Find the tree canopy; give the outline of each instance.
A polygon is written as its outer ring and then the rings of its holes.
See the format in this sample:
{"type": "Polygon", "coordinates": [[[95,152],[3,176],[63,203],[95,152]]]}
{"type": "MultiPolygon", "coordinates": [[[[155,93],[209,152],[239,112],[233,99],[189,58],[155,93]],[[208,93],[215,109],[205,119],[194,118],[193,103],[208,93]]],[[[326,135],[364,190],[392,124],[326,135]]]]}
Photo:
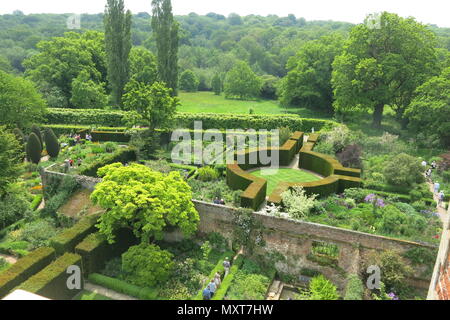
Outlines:
{"type": "Polygon", "coordinates": [[[0,70],[0,111],[2,116],[0,118],[0,125],[5,125],[11,128],[17,127],[24,128],[29,127],[34,123],[41,121],[45,111],[45,103],[32,82],[19,77],[12,76],[0,70]]]}
{"type": "Polygon", "coordinates": [[[21,146],[15,135],[11,132],[4,126],[0,126],[0,198],[1,200],[6,193],[7,188],[11,183],[15,182],[20,175],[23,161],[23,146],[21,146]]]}
{"type": "Polygon", "coordinates": [[[360,109],[373,111],[373,126],[380,127],[385,105],[389,105],[396,111],[398,119],[402,119],[404,111],[409,104],[417,87],[421,84],[436,71],[435,36],[426,26],[417,22],[412,18],[402,18],[395,14],[385,12],[380,16],[380,28],[372,28],[367,22],[353,27],[342,54],[336,58],[333,64],[333,75],[332,80],[335,97],[334,107],[339,112],[343,113],[360,109]]]}
{"type": "Polygon", "coordinates": [[[224,89],[225,97],[230,98],[249,99],[254,98],[259,96],[262,83],[260,78],[257,76],[246,62],[239,62],[227,73],[224,84],[224,89]]]}
{"type": "Polygon", "coordinates": [[[187,236],[191,235],[196,231],[199,220],[199,216],[192,202],[192,192],[188,184],[184,181],[179,172],[171,172],[166,175],[139,164],[132,164],[125,166],[119,163],[115,163],[99,169],[97,174],[104,179],[96,187],[91,196],[92,201],[107,210],[99,219],[99,232],[105,235],[110,243],[114,242],[115,237],[114,232],[122,227],[131,228],[136,236],[140,238],[143,242],[148,243],[150,238],[161,239],[165,228],[170,226],[177,227],[187,236]]]}

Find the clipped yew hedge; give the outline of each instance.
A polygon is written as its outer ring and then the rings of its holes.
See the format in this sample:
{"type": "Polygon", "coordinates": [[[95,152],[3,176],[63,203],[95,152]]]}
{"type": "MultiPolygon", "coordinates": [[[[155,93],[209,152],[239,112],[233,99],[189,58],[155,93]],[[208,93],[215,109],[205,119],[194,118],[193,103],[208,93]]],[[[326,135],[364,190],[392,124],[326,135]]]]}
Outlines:
{"type": "Polygon", "coordinates": [[[225,298],[226,294],[234,279],[234,278],[241,267],[244,261],[244,257],[240,254],[234,261],[232,265],[231,266],[229,274],[224,278],[220,286],[217,290],[212,298],[212,300],[222,300],[225,298]]]}
{"type": "Polygon", "coordinates": [[[118,142],[127,143],[130,141],[131,137],[132,136],[128,133],[124,132],[101,131],[91,131],[92,141],[96,142],[99,141],[107,141],[118,142]]]}
{"type": "Polygon", "coordinates": [[[75,248],[75,253],[79,254],[82,258],[83,267],[83,271],[86,276],[92,273],[101,271],[104,267],[107,261],[127,251],[129,247],[138,243],[138,242],[130,230],[122,229],[117,232],[115,242],[114,244],[109,244],[104,236],[99,233],[94,233],[89,235],[80,243],[75,248]]]}
{"type": "Polygon", "coordinates": [[[118,162],[125,163],[129,162],[136,161],[136,153],[135,149],[131,148],[119,148],[113,153],[100,159],[97,161],[93,162],[88,166],[84,168],[80,171],[80,175],[83,175],[93,177],[97,177],[97,173],[98,169],[107,165],[118,162]]]}
{"type": "Polygon", "coordinates": [[[69,266],[77,266],[82,267],[81,262],[81,256],[71,253],[66,253],[60,257],[21,285],[17,288],[23,290],[56,300],[70,300],[80,292],[82,288],[80,289],[69,289],[67,285],[67,281],[70,274],[66,273],[69,266]]]}
{"type": "Polygon", "coordinates": [[[55,257],[55,249],[47,247],[43,247],[35,250],[19,260],[7,269],[0,273],[0,298],[8,294],[11,290],[19,285],[30,277],[37,273],[47,266],[55,257]]]}
{"type": "Polygon", "coordinates": [[[52,238],[50,240],[50,246],[54,248],[57,254],[60,255],[66,252],[73,252],[76,245],[82,241],[86,236],[96,230],[95,225],[97,222],[99,215],[92,215],[84,217],[73,226],[70,228],[66,229],[52,238]]]}
{"type": "MultiPolygon", "coordinates": [[[[316,131],[338,125],[336,122],[329,120],[300,118],[300,116],[293,114],[265,115],[231,114],[201,113],[182,113],[180,112],[175,115],[174,122],[177,127],[192,129],[194,128],[194,121],[201,121],[204,129],[253,129],[257,130],[264,129],[270,130],[282,127],[288,127],[294,131],[311,131],[313,127],[316,131]]],[[[50,108],[46,116],[45,124],[62,124],[85,125],[116,127],[121,127],[126,126],[124,118],[126,111],[107,110],[97,109],[70,109],[50,108]]]]}

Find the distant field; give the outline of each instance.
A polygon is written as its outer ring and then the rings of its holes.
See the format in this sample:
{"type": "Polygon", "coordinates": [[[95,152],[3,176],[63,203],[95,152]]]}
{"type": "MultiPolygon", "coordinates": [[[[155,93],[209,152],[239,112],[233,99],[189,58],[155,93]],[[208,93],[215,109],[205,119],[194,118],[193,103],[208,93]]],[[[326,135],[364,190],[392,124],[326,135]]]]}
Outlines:
{"type": "Polygon", "coordinates": [[[280,107],[277,101],[273,100],[246,101],[238,100],[225,99],[223,95],[219,96],[216,95],[212,92],[197,92],[193,93],[181,92],[179,94],[181,105],[177,111],[193,113],[233,113],[248,114],[250,109],[253,109],[255,114],[273,114],[294,113],[306,118],[330,118],[330,116],[325,114],[319,113],[306,108],[286,108],[280,107]]]}
{"type": "Polygon", "coordinates": [[[317,181],[321,179],[321,178],[317,176],[306,171],[286,168],[281,168],[277,170],[273,169],[266,168],[253,171],[250,173],[256,176],[267,180],[267,195],[270,195],[276,187],[280,182],[308,182],[317,181]]]}

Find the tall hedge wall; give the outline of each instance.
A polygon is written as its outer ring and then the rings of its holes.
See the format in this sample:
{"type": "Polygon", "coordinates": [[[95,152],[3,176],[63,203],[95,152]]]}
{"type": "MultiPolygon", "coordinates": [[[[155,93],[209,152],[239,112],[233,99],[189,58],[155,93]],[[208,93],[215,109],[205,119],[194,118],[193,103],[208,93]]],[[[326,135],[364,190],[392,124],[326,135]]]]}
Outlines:
{"type": "Polygon", "coordinates": [[[136,151],[131,148],[120,148],[113,153],[97,161],[92,163],[80,171],[80,175],[84,175],[93,177],[97,177],[97,173],[98,169],[106,165],[118,162],[125,163],[129,162],[136,161],[136,151]]]}
{"type": "MultiPolygon", "coordinates": [[[[337,125],[337,123],[329,120],[311,119],[301,118],[300,116],[291,114],[269,115],[228,114],[191,113],[177,113],[174,120],[176,127],[194,129],[194,121],[202,121],[203,129],[247,129],[251,128],[256,130],[263,129],[269,130],[284,127],[288,127],[294,131],[311,131],[312,129],[319,130],[337,125]]],[[[63,124],[86,125],[94,125],[116,127],[126,126],[124,119],[125,111],[118,111],[95,109],[65,109],[51,108],[46,116],[45,124],[63,124]]]]}
{"type": "MultiPolygon", "coordinates": [[[[71,275],[67,273],[68,266],[76,265],[82,268],[81,260],[81,256],[71,253],[65,253],[65,254],[23,283],[19,288],[20,289],[46,297],[50,299],[59,300],[70,300],[82,290],[68,288],[67,283],[68,277],[71,275]]],[[[80,284],[84,284],[82,280],[80,284]]]]}
{"type": "Polygon", "coordinates": [[[0,298],[1,298],[8,294],[11,290],[19,285],[30,277],[42,270],[45,267],[55,258],[55,249],[47,247],[43,247],[35,250],[19,260],[14,264],[0,274],[0,298]]]}
{"type": "Polygon", "coordinates": [[[54,248],[57,254],[60,255],[66,252],[72,252],[77,244],[81,242],[86,236],[96,230],[95,225],[98,219],[98,215],[92,215],[90,216],[84,217],[73,226],[63,231],[54,237],[50,239],[50,246],[54,248]]]}
{"type": "Polygon", "coordinates": [[[334,167],[340,166],[340,163],[335,159],[327,155],[310,151],[305,151],[303,150],[300,152],[299,165],[300,168],[309,170],[317,173],[325,177],[331,176],[334,172],[334,167]]]}
{"type": "Polygon", "coordinates": [[[80,243],[75,248],[75,252],[82,257],[83,269],[85,276],[88,276],[89,274],[98,272],[103,269],[107,261],[117,256],[120,256],[123,252],[127,251],[129,247],[138,243],[138,241],[130,230],[122,229],[116,235],[116,242],[113,244],[109,244],[104,236],[99,233],[94,233],[89,235],[80,243]]]}

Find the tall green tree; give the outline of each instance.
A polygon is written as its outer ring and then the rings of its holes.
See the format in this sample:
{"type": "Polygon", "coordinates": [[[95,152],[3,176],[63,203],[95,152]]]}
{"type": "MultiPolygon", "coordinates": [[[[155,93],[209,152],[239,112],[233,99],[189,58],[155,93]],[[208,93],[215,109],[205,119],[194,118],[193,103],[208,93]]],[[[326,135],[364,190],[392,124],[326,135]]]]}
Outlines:
{"type": "Polygon", "coordinates": [[[179,23],[173,19],[171,0],[152,0],[153,13],[152,18],[152,28],[154,36],[156,40],[158,65],[159,80],[165,83],[167,87],[172,89],[172,95],[177,95],[178,75],[178,57],[179,35],[179,23]]]}
{"type": "Polygon", "coordinates": [[[153,53],[143,47],[132,47],[129,58],[130,62],[130,79],[133,80],[150,85],[157,81],[158,77],[157,66],[157,60],[153,53]]]}
{"type": "Polygon", "coordinates": [[[190,187],[178,172],[172,172],[166,175],[140,164],[132,164],[125,166],[120,163],[116,163],[98,169],[98,175],[104,179],[97,185],[91,196],[92,201],[107,210],[100,218],[98,226],[99,232],[105,235],[111,244],[115,239],[115,231],[121,228],[130,228],[142,242],[149,243],[152,238],[162,239],[167,226],[179,227],[186,236],[192,235],[196,231],[199,220],[199,216],[192,202],[192,192],[190,187]]]}
{"type": "Polygon", "coordinates": [[[262,83],[261,79],[257,76],[246,62],[239,62],[227,73],[224,84],[224,89],[225,97],[228,98],[251,99],[259,96],[262,83]]]}
{"type": "Polygon", "coordinates": [[[60,151],[60,145],[58,140],[56,136],[51,128],[46,128],[44,132],[44,137],[46,148],[48,155],[52,158],[57,158],[60,151]]]}
{"type": "Polygon", "coordinates": [[[22,128],[29,127],[33,123],[41,121],[43,116],[45,113],[45,102],[40,95],[32,82],[19,77],[15,77],[0,70],[0,125],[5,125],[11,128],[17,127],[22,128]]]}
{"type": "Polygon", "coordinates": [[[211,85],[213,92],[214,90],[215,95],[220,95],[222,91],[222,81],[218,73],[216,73],[213,77],[211,81],[211,85]]]}
{"type": "Polygon", "coordinates": [[[419,135],[425,136],[433,141],[441,142],[444,146],[450,146],[450,66],[439,75],[430,79],[416,90],[416,96],[406,110],[406,115],[410,121],[409,126],[411,130],[419,135]]]}
{"type": "Polygon", "coordinates": [[[129,56],[132,45],[131,40],[131,13],[128,9],[125,13],[124,0],[107,0],[104,17],[106,57],[109,83],[111,90],[112,101],[115,106],[122,107],[122,96],[124,93],[124,88],[129,79],[129,56]]]}
{"type": "Polygon", "coordinates": [[[39,163],[41,159],[42,147],[40,140],[34,132],[33,132],[29,135],[26,147],[27,159],[31,162],[35,164],[39,163]]]}
{"type": "Polygon", "coordinates": [[[194,72],[190,70],[185,70],[185,71],[181,73],[180,78],[179,85],[180,83],[180,89],[183,90],[190,92],[195,92],[199,89],[198,88],[200,82],[198,78],[194,72]]]}
{"type": "Polygon", "coordinates": [[[325,36],[319,39],[308,42],[300,49],[296,56],[292,57],[288,60],[287,69],[290,70],[285,78],[283,78],[280,91],[280,102],[286,106],[295,105],[316,108],[327,111],[333,111],[333,90],[331,84],[332,64],[336,56],[340,54],[342,50],[344,40],[338,34],[331,36],[325,36]]]}
{"type": "Polygon", "coordinates": [[[108,104],[108,100],[103,83],[97,83],[90,79],[89,75],[87,71],[83,70],[72,82],[72,95],[70,101],[73,106],[77,108],[94,109],[100,109],[104,108],[108,104]]]}
{"type": "Polygon", "coordinates": [[[22,162],[24,154],[23,153],[23,147],[18,140],[15,135],[11,132],[4,126],[0,126],[0,201],[6,193],[8,185],[16,181],[21,174],[22,162]]]}
{"type": "Polygon", "coordinates": [[[25,60],[23,64],[26,68],[25,75],[33,81],[48,100],[54,100],[54,93],[56,92],[62,95],[68,102],[72,95],[72,81],[84,70],[90,75],[90,79],[96,82],[106,82],[106,71],[104,41],[104,37],[103,33],[92,31],[88,31],[82,34],[71,32],[65,33],[63,37],[56,37],[46,41],[42,41],[37,44],[38,53],[25,60]]]}
{"type": "Polygon", "coordinates": [[[385,12],[380,15],[380,23],[375,26],[369,23],[369,18],[366,18],[366,23],[353,27],[349,39],[342,54],[336,58],[333,64],[333,70],[332,82],[334,90],[335,100],[334,106],[337,111],[343,113],[354,110],[367,110],[373,112],[373,127],[380,127],[385,105],[389,105],[396,113],[399,120],[403,119],[403,114],[413,97],[415,89],[435,73],[436,66],[435,39],[434,33],[424,25],[417,22],[412,18],[402,18],[395,14],[385,12]]]}

